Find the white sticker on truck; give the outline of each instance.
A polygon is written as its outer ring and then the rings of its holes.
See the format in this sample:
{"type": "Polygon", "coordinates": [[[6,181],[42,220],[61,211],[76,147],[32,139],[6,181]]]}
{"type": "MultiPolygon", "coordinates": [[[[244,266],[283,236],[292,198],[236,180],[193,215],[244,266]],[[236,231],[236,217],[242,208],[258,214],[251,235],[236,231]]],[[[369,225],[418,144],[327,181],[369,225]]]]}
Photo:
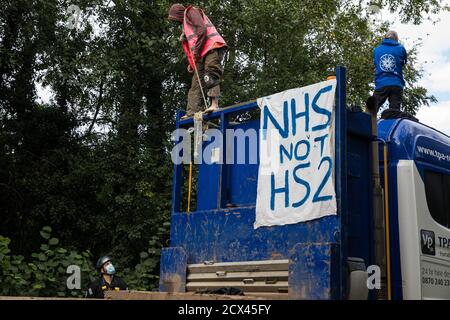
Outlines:
{"type": "Polygon", "coordinates": [[[438,299],[447,298],[450,291],[450,270],[448,266],[444,263],[439,263],[436,258],[432,261],[422,257],[421,264],[421,275],[422,291],[422,295],[424,299],[438,299]]]}

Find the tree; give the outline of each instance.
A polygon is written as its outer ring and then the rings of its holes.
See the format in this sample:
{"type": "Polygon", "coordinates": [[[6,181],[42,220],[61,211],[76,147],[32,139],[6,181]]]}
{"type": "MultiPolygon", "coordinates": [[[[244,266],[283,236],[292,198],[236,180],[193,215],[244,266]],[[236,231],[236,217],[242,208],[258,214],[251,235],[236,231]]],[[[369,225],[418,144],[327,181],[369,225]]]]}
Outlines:
{"type": "MultiPolygon", "coordinates": [[[[348,73],[348,103],[363,105],[373,89],[373,68],[372,51],[381,41],[389,26],[386,22],[373,24],[366,5],[361,2],[347,1],[251,1],[230,0],[230,1],[209,1],[204,3],[211,18],[223,34],[230,47],[225,63],[222,104],[229,105],[288,89],[324,80],[338,64],[346,66],[348,73]]],[[[414,57],[417,47],[410,49],[409,65],[405,76],[408,84],[405,94],[406,110],[414,115],[420,106],[434,101],[434,97],[429,97],[425,88],[414,86],[423,74],[414,57]]],[[[380,5],[399,10],[405,20],[419,22],[423,19],[422,13],[435,12],[441,8],[435,1],[418,1],[417,5],[422,9],[414,10],[395,1],[386,1],[380,5]]]]}
{"type": "MultiPolygon", "coordinates": [[[[0,235],[12,238],[11,250],[26,257],[38,251],[40,242],[39,231],[45,226],[51,226],[56,237],[65,245],[81,251],[90,250],[93,259],[103,254],[113,254],[121,265],[142,275],[132,274],[129,279],[139,287],[154,285],[158,272],[158,250],[167,243],[170,214],[172,165],[169,152],[171,145],[169,134],[173,130],[176,109],[184,109],[191,76],[186,71],[187,62],[178,39],[181,29],[170,25],[166,18],[171,2],[164,0],[80,0],[76,2],[81,12],[67,12],[72,0],[3,0],[0,21],[0,209],[2,216],[0,235]],[[53,97],[46,104],[37,98],[36,84],[50,88],[53,97]],[[77,15],[79,24],[76,29],[71,22],[77,15]]],[[[324,80],[338,63],[347,67],[349,104],[363,104],[372,87],[372,50],[389,25],[372,23],[366,12],[367,3],[341,0],[312,1],[276,0],[213,0],[199,2],[230,45],[226,56],[221,105],[225,106],[324,80]]],[[[417,48],[410,48],[410,62],[405,73],[408,85],[404,98],[409,112],[414,113],[420,106],[434,101],[425,88],[416,85],[423,72],[414,59],[417,48]]],[[[443,8],[436,0],[404,2],[391,0],[378,2],[381,6],[396,10],[403,20],[418,23],[428,15],[443,8]]]]}

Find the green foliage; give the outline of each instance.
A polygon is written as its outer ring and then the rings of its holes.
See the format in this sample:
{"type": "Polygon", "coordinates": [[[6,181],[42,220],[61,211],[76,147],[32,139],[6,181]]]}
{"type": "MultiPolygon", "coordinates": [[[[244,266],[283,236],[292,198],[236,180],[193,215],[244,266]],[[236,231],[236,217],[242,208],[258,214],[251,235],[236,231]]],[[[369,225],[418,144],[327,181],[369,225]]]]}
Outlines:
{"type": "Polygon", "coordinates": [[[393,13],[397,13],[404,24],[410,22],[416,24],[420,24],[424,18],[429,18],[431,14],[435,14],[445,7],[442,1],[438,0],[411,0],[407,2],[399,0],[386,0],[382,1],[373,1],[379,4],[381,8],[387,8],[393,13]]]}
{"type": "Polygon", "coordinates": [[[414,115],[416,114],[420,106],[428,106],[432,103],[438,102],[437,100],[433,95],[429,95],[426,88],[415,85],[422,77],[423,72],[422,68],[416,68],[417,54],[418,47],[415,47],[408,52],[408,62],[404,68],[405,80],[407,81],[407,85],[405,89],[403,100],[403,106],[406,111],[414,115]]]}
{"type": "MultiPolygon", "coordinates": [[[[222,32],[229,45],[229,51],[226,57],[222,101],[225,106],[288,89],[322,81],[339,65],[347,66],[348,92],[348,103],[363,106],[374,85],[373,49],[382,42],[382,37],[389,28],[389,24],[373,21],[373,17],[367,13],[368,4],[364,2],[330,0],[317,2],[312,0],[298,1],[291,0],[279,1],[274,0],[268,1],[259,0],[251,1],[208,1],[203,4],[211,18],[222,32]]],[[[424,72],[412,57],[408,63],[409,72],[404,73],[408,86],[405,92],[406,110],[414,114],[419,107],[433,101],[427,94],[427,89],[415,85],[424,72]]],[[[396,9],[404,20],[419,22],[426,16],[440,10],[440,6],[437,1],[415,1],[414,10],[407,5],[397,1],[381,1],[376,3],[382,8],[396,9]]],[[[407,48],[411,57],[416,53],[417,47],[407,48]]]]}
{"type": "MultiPolygon", "coordinates": [[[[86,289],[89,284],[98,274],[92,263],[93,257],[90,251],[79,252],[73,249],[57,246],[59,242],[57,238],[50,238],[51,227],[44,227],[40,233],[45,242],[40,245],[40,251],[32,253],[27,259],[21,255],[12,255],[9,247],[11,240],[0,235],[0,295],[45,296],[74,297],[83,297],[86,289]],[[81,289],[68,290],[67,285],[67,279],[71,274],[67,272],[67,268],[72,265],[79,266],[81,274],[81,289]]],[[[140,254],[140,262],[133,268],[119,269],[119,275],[123,277],[130,289],[139,290],[155,290],[158,285],[159,262],[162,245],[162,240],[168,232],[169,223],[164,223],[158,230],[157,234],[148,242],[148,248],[140,254]]],[[[120,258],[117,265],[121,266],[120,258]]]]}
{"type": "MultiPolygon", "coordinates": [[[[170,176],[172,165],[170,160],[168,134],[172,130],[174,105],[164,104],[162,91],[168,62],[164,35],[167,31],[166,2],[136,1],[132,3],[117,1],[114,6],[109,6],[107,1],[85,1],[77,3],[82,11],[79,30],[71,29],[67,25],[69,1],[18,0],[6,1],[0,16],[0,71],[3,76],[0,80],[0,201],[4,220],[0,227],[0,235],[14,236],[13,249],[24,254],[32,252],[39,240],[39,227],[51,224],[59,239],[76,247],[89,249],[96,257],[107,251],[123,259],[129,266],[138,262],[139,253],[170,215],[170,176]],[[54,95],[48,104],[37,102],[35,81],[51,88],[54,95]]],[[[41,235],[46,238],[49,232],[43,231],[41,235]]]]}
{"type": "Polygon", "coordinates": [[[148,249],[140,253],[140,262],[132,269],[128,268],[123,271],[123,276],[129,287],[135,289],[135,290],[148,291],[156,290],[158,288],[159,274],[159,264],[161,251],[163,244],[163,240],[168,232],[170,226],[170,222],[165,222],[162,226],[158,228],[157,234],[148,242],[148,249]]]}
{"type": "MultiPolygon", "coordinates": [[[[113,255],[123,269],[125,278],[135,288],[155,288],[158,275],[159,250],[166,245],[170,217],[172,164],[169,152],[176,108],[184,108],[191,75],[186,72],[186,63],[178,38],[181,29],[170,25],[167,20],[167,10],[173,2],[145,0],[85,0],[76,2],[82,11],[79,29],[69,28],[67,9],[73,2],[66,0],[4,0],[0,12],[0,164],[0,234],[11,239],[0,237],[1,294],[69,295],[60,285],[66,264],[76,261],[83,264],[86,277],[92,269],[87,262],[106,253],[113,255]],[[36,95],[37,84],[51,89],[51,99],[44,104],[36,95]],[[60,243],[68,244],[73,249],[62,248],[60,243]]],[[[199,2],[227,41],[229,50],[225,58],[225,70],[220,104],[224,106],[323,80],[338,63],[347,67],[349,104],[362,104],[370,93],[373,83],[372,49],[381,41],[381,35],[389,28],[387,24],[374,24],[365,12],[366,3],[346,0],[305,1],[283,0],[211,0],[199,2]]],[[[418,83],[423,72],[414,59],[417,48],[409,48],[411,57],[405,73],[408,86],[405,92],[405,104],[409,112],[415,113],[420,106],[435,101],[418,83]]],[[[376,4],[397,11],[402,20],[417,23],[442,7],[438,0],[416,0],[412,1],[382,0],[376,4]]]]}
{"type": "Polygon", "coordinates": [[[5,237],[0,236],[0,295],[50,296],[83,297],[84,290],[69,290],[66,284],[67,278],[71,275],[66,273],[68,266],[73,265],[80,267],[81,275],[81,283],[87,285],[95,275],[95,271],[91,263],[92,255],[89,251],[84,251],[80,253],[75,250],[71,250],[58,246],[58,239],[54,238],[50,238],[51,227],[44,227],[40,233],[45,242],[41,244],[40,251],[32,253],[29,258],[19,255],[12,255],[9,247],[10,239],[5,237]]]}

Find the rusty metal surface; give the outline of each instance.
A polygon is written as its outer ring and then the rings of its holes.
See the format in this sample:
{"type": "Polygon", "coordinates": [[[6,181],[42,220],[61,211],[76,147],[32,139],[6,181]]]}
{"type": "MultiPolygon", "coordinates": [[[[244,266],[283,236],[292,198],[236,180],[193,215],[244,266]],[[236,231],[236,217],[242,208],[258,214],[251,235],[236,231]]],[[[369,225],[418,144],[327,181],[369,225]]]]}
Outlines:
{"type": "Polygon", "coordinates": [[[165,292],[185,292],[186,282],[187,261],[187,257],[186,253],[184,249],[179,247],[174,247],[172,248],[165,248],[162,250],[161,259],[160,282],[159,285],[160,291],[165,292]]]}
{"type": "MultiPolygon", "coordinates": [[[[261,296],[232,296],[203,294],[187,293],[178,293],[156,292],[132,291],[109,291],[105,293],[105,299],[116,300],[264,300],[265,298],[261,296]]],[[[269,295],[265,297],[271,297],[269,295]]]]}
{"type": "Polygon", "coordinates": [[[188,265],[187,283],[186,287],[187,291],[209,290],[223,288],[237,288],[241,290],[246,294],[265,293],[271,292],[276,293],[288,293],[288,272],[289,260],[248,261],[244,262],[202,264],[188,265]]]}
{"type": "Polygon", "coordinates": [[[335,243],[318,243],[316,244],[300,244],[296,246],[296,252],[293,256],[293,263],[290,264],[289,271],[289,295],[291,299],[310,300],[330,300],[339,299],[340,266],[339,265],[339,245],[335,243]]]}

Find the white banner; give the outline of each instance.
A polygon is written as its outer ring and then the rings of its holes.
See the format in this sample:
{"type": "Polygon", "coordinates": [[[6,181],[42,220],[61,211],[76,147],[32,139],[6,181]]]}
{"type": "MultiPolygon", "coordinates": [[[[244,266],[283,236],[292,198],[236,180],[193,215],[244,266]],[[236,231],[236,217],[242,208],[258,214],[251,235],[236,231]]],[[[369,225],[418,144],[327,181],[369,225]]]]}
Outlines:
{"type": "Polygon", "coordinates": [[[258,104],[261,109],[260,136],[260,147],[259,151],[260,161],[257,192],[255,229],[262,226],[269,226],[293,224],[336,214],[337,210],[334,182],[335,114],[334,110],[335,100],[336,80],[331,80],[301,88],[293,89],[266,97],[258,99],[258,104]]]}

